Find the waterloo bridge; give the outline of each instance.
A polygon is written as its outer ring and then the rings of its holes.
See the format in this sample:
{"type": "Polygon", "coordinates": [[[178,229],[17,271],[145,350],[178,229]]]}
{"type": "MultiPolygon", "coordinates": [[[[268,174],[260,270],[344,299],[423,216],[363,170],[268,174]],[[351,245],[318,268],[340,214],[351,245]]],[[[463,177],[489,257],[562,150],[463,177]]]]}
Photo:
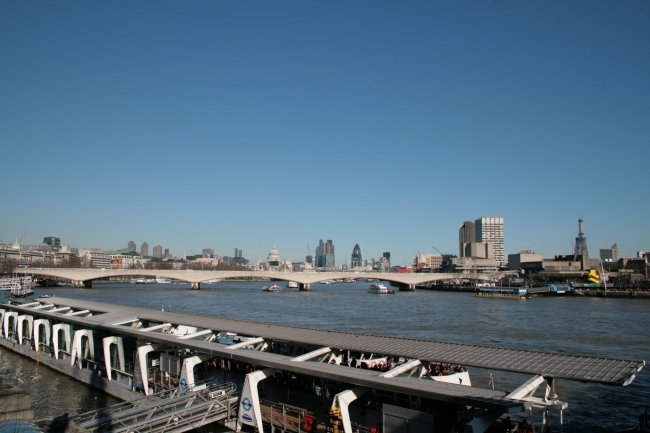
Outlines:
{"type": "Polygon", "coordinates": [[[445,281],[450,282],[460,279],[468,279],[487,282],[498,282],[506,273],[502,272],[465,274],[451,273],[392,273],[370,272],[280,272],[258,271],[215,271],[179,270],[116,269],[58,268],[49,269],[25,268],[14,270],[18,274],[27,274],[40,277],[58,278],[70,281],[78,287],[92,288],[92,280],[106,279],[113,277],[161,277],[183,282],[190,283],[192,290],[199,290],[202,282],[213,280],[236,279],[270,279],[297,282],[300,286],[300,290],[309,291],[312,284],[328,280],[359,279],[372,279],[396,283],[403,290],[413,291],[417,285],[445,281]]]}

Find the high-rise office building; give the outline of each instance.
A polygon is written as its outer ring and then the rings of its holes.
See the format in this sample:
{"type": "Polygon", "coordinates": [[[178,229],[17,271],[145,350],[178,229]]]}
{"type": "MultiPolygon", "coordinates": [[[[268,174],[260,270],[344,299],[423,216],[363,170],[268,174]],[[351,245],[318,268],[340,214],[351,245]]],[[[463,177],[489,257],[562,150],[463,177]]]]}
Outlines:
{"type": "Polygon", "coordinates": [[[317,268],[324,267],[324,249],[325,249],[323,240],[321,238],[317,247],[315,251],[315,265],[317,268]]]}
{"type": "Polygon", "coordinates": [[[212,248],[205,248],[203,249],[202,250],[202,257],[213,258],[215,254],[215,250],[212,248]]]}
{"type": "Polygon", "coordinates": [[[391,265],[391,258],[390,260],[391,255],[390,252],[384,252],[382,256],[384,258],[387,260],[388,265],[389,269],[391,265]]]}
{"type": "Polygon", "coordinates": [[[579,232],[577,237],[575,238],[574,255],[582,255],[588,257],[587,239],[585,235],[583,225],[583,221],[581,217],[578,221],[579,223],[579,232]]]}
{"type": "Polygon", "coordinates": [[[168,248],[166,248],[165,251],[163,258],[170,259],[173,257],[171,255],[168,248]]]}
{"type": "Polygon", "coordinates": [[[141,256],[145,257],[149,256],[149,246],[147,242],[144,242],[141,246],[141,256]]]}
{"type": "Polygon", "coordinates": [[[332,242],[332,240],[327,240],[326,244],[325,245],[325,251],[324,249],[325,254],[334,254],[334,246],[332,242]]]}
{"type": "Polygon", "coordinates": [[[162,259],[163,255],[162,254],[162,247],[161,245],[157,245],[153,247],[153,257],[162,259]]]}
{"type": "Polygon", "coordinates": [[[605,262],[605,261],[614,262],[618,262],[619,258],[619,248],[617,244],[613,244],[611,248],[607,249],[600,249],[600,259],[605,262]]]}
{"type": "Polygon", "coordinates": [[[475,221],[475,242],[484,242],[492,244],[493,252],[492,256],[498,263],[504,263],[505,256],[504,253],[504,233],[503,218],[481,217],[475,221]]]}
{"type": "Polygon", "coordinates": [[[317,248],[316,249],[316,267],[333,268],[335,267],[334,245],[333,246],[332,240],[328,240],[325,244],[322,239],[321,239],[317,248]]]}
{"type": "Polygon", "coordinates": [[[235,248],[235,255],[234,257],[238,258],[237,257],[241,258],[242,256],[242,250],[238,248],[235,248]]]}
{"type": "Polygon", "coordinates": [[[136,243],[133,241],[129,241],[128,244],[127,248],[131,250],[136,251],[137,245],[136,247],[136,243]]]}
{"type": "Polygon", "coordinates": [[[464,257],[464,244],[469,243],[476,242],[475,222],[465,221],[459,228],[459,257],[464,257]]]}
{"type": "Polygon", "coordinates": [[[324,266],[326,268],[334,268],[335,266],[335,261],[334,246],[332,242],[332,240],[328,240],[325,244],[325,248],[324,250],[325,254],[324,261],[325,261],[324,266]]]}
{"type": "Polygon", "coordinates": [[[60,238],[54,237],[44,237],[43,242],[43,243],[47,244],[51,246],[60,246],[60,238]]]}
{"type": "Polygon", "coordinates": [[[362,252],[360,246],[356,244],[353,249],[353,251],[351,257],[351,263],[350,267],[353,269],[362,266],[363,261],[362,260],[362,252]]]}

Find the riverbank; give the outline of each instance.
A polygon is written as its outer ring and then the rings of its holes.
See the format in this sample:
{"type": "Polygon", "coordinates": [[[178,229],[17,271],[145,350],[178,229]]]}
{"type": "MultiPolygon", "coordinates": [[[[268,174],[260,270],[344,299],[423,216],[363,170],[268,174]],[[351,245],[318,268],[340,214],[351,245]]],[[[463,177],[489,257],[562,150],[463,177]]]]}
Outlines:
{"type": "MultiPolygon", "coordinates": [[[[579,289],[566,292],[565,296],[582,297],[595,297],[622,298],[650,299],[650,291],[644,290],[589,290],[579,289]]],[[[476,293],[476,288],[472,287],[458,286],[432,286],[428,287],[422,286],[416,286],[417,290],[424,290],[428,291],[476,293]]],[[[531,294],[534,296],[559,296],[551,292],[540,292],[531,294]]]]}
{"type": "Polygon", "coordinates": [[[650,299],[650,292],[642,290],[643,291],[631,290],[606,290],[574,290],[568,293],[573,296],[580,297],[580,296],[595,297],[620,298],[629,298],[646,299],[650,299]]]}

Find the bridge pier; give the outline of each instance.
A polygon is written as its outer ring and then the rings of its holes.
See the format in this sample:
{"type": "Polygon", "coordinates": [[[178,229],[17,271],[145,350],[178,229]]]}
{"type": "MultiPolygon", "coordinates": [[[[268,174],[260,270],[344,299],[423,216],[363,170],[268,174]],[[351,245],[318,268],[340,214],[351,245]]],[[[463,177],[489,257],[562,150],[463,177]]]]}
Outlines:
{"type": "Polygon", "coordinates": [[[200,283],[198,282],[192,282],[191,285],[191,290],[200,290],[200,283]]]}
{"type": "Polygon", "coordinates": [[[92,288],[92,280],[82,281],[83,280],[79,280],[75,281],[72,281],[73,285],[77,288],[92,288]]]}
{"type": "Polygon", "coordinates": [[[308,283],[304,284],[300,284],[300,291],[310,291],[310,284],[308,283]]]}
{"type": "Polygon", "coordinates": [[[400,284],[399,289],[399,291],[415,291],[416,284],[400,284]]]}

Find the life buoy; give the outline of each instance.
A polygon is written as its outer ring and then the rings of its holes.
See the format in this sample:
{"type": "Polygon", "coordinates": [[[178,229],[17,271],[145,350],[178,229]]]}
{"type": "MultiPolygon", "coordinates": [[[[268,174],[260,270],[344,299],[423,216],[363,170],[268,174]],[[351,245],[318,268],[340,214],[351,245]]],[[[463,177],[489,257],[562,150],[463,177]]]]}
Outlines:
{"type": "Polygon", "coordinates": [[[302,430],[308,433],[312,431],[313,427],[314,419],[314,417],[310,415],[305,415],[302,420],[301,427],[302,430]]]}

